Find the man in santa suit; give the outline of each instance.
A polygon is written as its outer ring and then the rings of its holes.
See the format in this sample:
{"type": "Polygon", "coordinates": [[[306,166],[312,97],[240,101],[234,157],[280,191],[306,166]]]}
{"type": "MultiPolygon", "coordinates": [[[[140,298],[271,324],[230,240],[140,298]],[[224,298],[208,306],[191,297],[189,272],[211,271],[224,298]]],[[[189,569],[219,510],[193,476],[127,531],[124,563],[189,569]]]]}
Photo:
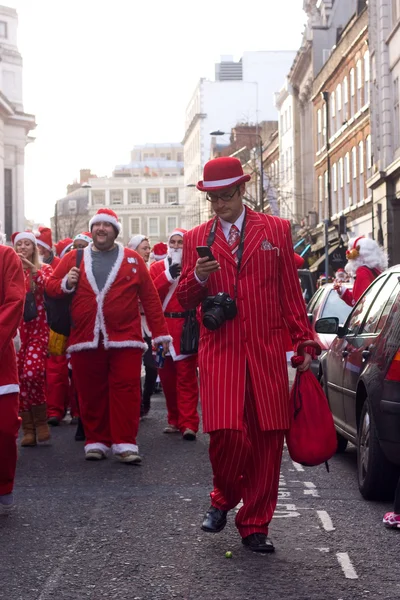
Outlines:
{"type": "Polygon", "coordinates": [[[83,252],[83,258],[80,268],[76,268],[76,251],[72,250],[66,255],[48,281],[46,288],[51,297],[61,297],[65,294],[74,293],[71,310],[72,323],[68,351],[71,355],[72,370],[80,402],[80,414],[86,434],[85,454],[87,460],[98,460],[105,458],[110,448],[118,459],[123,463],[137,464],[141,462],[136,438],[139,424],[141,396],[140,385],[142,354],[147,347],[143,340],[139,307],[139,299],[142,304],[155,344],[161,344],[166,352],[171,340],[163,314],[161,304],[143,259],[134,251],[115,242],[122,228],[114,211],[105,208],[99,210],[89,223],[93,241],[83,252]]]}
{"type": "MultiPolygon", "coordinates": [[[[214,488],[211,494],[211,505],[203,520],[202,530],[214,533],[221,531],[226,525],[227,513],[243,499],[243,504],[236,516],[236,524],[245,546],[256,552],[273,552],[274,547],[268,536],[268,528],[277,503],[280,467],[285,433],[290,423],[289,387],[285,348],[285,330],[287,325],[295,351],[300,343],[312,339],[294,259],[290,223],[286,220],[255,212],[244,206],[245,184],[251,176],[244,175],[240,161],[231,157],[212,159],[204,166],[204,180],[198,183],[197,188],[205,193],[216,216],[212,220],[193,229],[185,235],[182,272],[177,291],[178,300],[186,311],[202,305],[202,323],[199,348],[200,393],[204,430],[210,434],[209,450],[214,479],[214,488]],[[215,260],[197,257],[197,246],[209,246],[215,260]],[[223,302],[218,293],[225,293],[223,302]],[[237,311],[232,308],[233,300],[237,311]]],[[[307,352],[301,371],[308,369],[312,358],[307,352]]]]}
{"type": "Polygon", "coordinates": [[[53,250],[52,233],[50,228],[40,226],[36,234],[38,251],[41,257],[41,261],[45,264],[50,265],[54,270],[61,260],[55,255],[53,250]]]}
{"type": "Polygon", "coordinates": [[[165,316],[173,341],[170,345],[169,354],[165,359],[163,367],[158,371],[166,400],[168,415],[168,424],[163,433],[181,433],[184,439],[188,441],[194,441],[198,430],[199,418],[197,409],[198,401],[197,354],[181,354],[181,340],[185,319],[188,314],[179,302],[176,291],[178,286],[181,272],[182,253],[186,231],[182,229],[176,229],[169,235],[167,256],[164,260],[153,263],[150,268],[150,273],[160,297],[165,316]]]}
{"type": "Polygon", "coordinates": [[[19,427],[19,387],[16,357],[13,341],[22,318],[25,298],[25,284],[21,260],[12,248],[0,245],[0,513],[9,511],[13,505],[13,490],[17,459],[17,438],[19,427]]]}

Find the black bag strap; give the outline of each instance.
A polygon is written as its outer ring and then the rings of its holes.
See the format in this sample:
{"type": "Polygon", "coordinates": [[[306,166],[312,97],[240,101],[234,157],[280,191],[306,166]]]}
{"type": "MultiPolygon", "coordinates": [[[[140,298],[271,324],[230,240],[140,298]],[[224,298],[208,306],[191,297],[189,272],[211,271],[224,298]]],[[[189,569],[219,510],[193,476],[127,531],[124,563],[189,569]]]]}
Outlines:
{"type": "Polygon", "coordinates": [[[83,258],[83,251],[85,251],[81,248],[79,248],[78,250],[77,248],[76,261],[76,267],[79,268],[80,268],[81,263],[83,258]]]}

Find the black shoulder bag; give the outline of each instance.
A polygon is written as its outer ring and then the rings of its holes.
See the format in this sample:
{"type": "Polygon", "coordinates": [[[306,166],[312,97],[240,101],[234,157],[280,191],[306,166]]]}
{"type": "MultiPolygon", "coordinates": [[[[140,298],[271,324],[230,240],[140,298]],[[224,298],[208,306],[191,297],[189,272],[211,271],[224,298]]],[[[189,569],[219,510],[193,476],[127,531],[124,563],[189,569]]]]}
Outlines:
{"type": "MultiPolygon", "coordinates": [[[[45,292],[45,304],[47,319],[50,329],[56,333],[68,337],[71,329],[71,304],[74,293],[66,294],[61,298],[54,298],[50,297],[45,292]]],[[[83,257],[83,249],[78,249],[76,257],[76,267],[79,268],[83,257]]]]}
{"type": "Polygon", "coordinates": [[[180,348],[181,354],[185,355],[196,354],[198,351],[199,340],[200,334],[199,324],[196,315],[196,309],[192,309],[194,310],[189,310],[185,318],[185,322],[182,331],[180,348]]]}

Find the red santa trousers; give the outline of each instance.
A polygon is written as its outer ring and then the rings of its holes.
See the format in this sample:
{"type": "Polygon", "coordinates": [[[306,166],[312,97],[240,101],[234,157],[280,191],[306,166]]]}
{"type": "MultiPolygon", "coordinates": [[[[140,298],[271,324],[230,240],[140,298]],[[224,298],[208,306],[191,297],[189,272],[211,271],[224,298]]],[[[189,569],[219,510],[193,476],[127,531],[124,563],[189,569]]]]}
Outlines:
{"type": "Polygon", "coordinates": [[[231,510],[243,499],[243,504],[236,516],[236,525],[242,538],[257,532],[268,534],[268,527],[277,504],[280,469],[284,439],[284,430],[264,431],[260,429],[250,380],[247,376],[244,416],[244,427],[242,431],[225,429],[211,432],[209,452],[213,471],[214,488],[211,494],[211,505],[223,510],[231,510]]]}
{"type": "MultiPolygon", "coordinates": [[[[97,349],[80,351],[72,354],[71,360],[74,382],[78,393],[80,405],[80,413],[86,436],[86,446],[94,444],[98,448],[104,447],[109,448],[113,445],[136,445],[136,438],[139,424],[141,397],[141,374],[142,352],[141,348],[113,348],[106,350],[101,343],[97,349]]],[[[116,448],[115,452],[132,449],[128,448],[116,448]]]]}
{"type": "Polygon", "coordinates": [[[0,490],[0,495],[10,494],[13,490],[17,459],[17,439],[20,422],[18,415],[19,407],[19,397],[17,393],[0,395],[0,490]]]}
{"type": "Polygon", "coordinates": [[[48,356],[46,363],[46,383],[47,411],[48,417],[55,417],[61,421],[64,417],[69,406],[70,394],[70,390],[68,370],[68,360],[66,356],[48,356]]]}
{"type": "Polygon", "coordinates": [[[163,368],[159,369],[159,374],[163,390],[166,400],[168,415],[168,423],[179,428],[182,433],[188,428],[197,433],[199,426],[199,417],[197,409],[199,395],[197,373],[197,355],[191,355],[182,360],[175,361],[170,357],[166,357],[163,368]]]}

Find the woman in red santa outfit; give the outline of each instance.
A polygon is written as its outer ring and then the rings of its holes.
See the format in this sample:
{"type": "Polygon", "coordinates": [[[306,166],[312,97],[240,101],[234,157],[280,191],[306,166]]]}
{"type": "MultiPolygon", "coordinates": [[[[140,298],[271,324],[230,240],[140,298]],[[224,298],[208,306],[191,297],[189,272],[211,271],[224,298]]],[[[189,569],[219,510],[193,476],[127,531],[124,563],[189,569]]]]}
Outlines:
{"type": "Polygon", "coordinates": [[[375,240],[362,236],[355,239],[350,239],[346,256],[348,261],[345,267],[346,272],[354,281],[353,291],[343,287],[339,281],[334,284],[334,288],[345,302],[350,306],[354,305],[377,276],[388,267],[388,258],[386,253],[383,248],[379,246],[375,240]]]}
{"type": "Polygon", "coordinates": [[[183,439],[190,441],[195,440],[199,425],[199,418],[197,410],[198,400],[197,354],[186,355],[181,353],[181,338],[187,313],[180,304],[176,292],[180,278],[185,229],[176,229],[170,236],[168,242],[168,255],[164,260],[152,264],[150,268],[150,274],[159,293],[169,330],[173,338],[170,348],[169,354],[165,359],[164,366],[159,371],[161,382],[166,399],[168,414],[168,426],[164,429],[164,433],[182,433],[183,439]]]}
{"type": "Polygon", "coordinates": [[[140,382],[142,352],[148,348],[143,340],[139,308],[139,299],[142,304],[155,342],[160,344],[167,350],[171,340],[163,314],[161,304],[143,259],[134,251],[115,242],[122,228],[114,211],[105,208],[99,210],[89,223],[93,241],[84,251],[80,268],[76,268],[76,251],[72,250],[63,260],[49,279],[46,288],[48,294],[56,298],[73,292],[71,311],[72,323],[68,351],[71,355],[72,370],[80,402],[80,414],[86,434],[85,456],[87,460],[100,460],[106,457],[110,448],[117,459],[124,463],[139,464],[141,460],[136,439],[139,425],[141,397],[140,382]]]}
{"type": "Polygon", "coordinates": [[[37,316],[27,322],[23,318],[20,325],[21,347],[17,355],[20,384],[20,413],[24,435],[21,444],[23,446],[35,446],[37,442],[47,442],[50,438],[50,433],[47,422],[47,412],[45,388],[45,365],[47,353],[49,330],[47,323],[44,305],[44,290],[45,282],[52,271],[51,266],[40,263],[35,235],[31,232],[13,233],[12,240],[15,250],[21,261],[24,272],[26,293],[33,292],[36,306],[37,316]]]}
{"type": "Polygon", "coordinates": [[[25,282],[21,262],[12,249],[2,245],[0,239],[0,514],[9,511],[13,506],[13,490],[17,459],[17,448],[16,441],[19,428],[18,412],[19,408],[19,386],[15,351],[13,341],[22,317],[25,297],[25,282]]]}

